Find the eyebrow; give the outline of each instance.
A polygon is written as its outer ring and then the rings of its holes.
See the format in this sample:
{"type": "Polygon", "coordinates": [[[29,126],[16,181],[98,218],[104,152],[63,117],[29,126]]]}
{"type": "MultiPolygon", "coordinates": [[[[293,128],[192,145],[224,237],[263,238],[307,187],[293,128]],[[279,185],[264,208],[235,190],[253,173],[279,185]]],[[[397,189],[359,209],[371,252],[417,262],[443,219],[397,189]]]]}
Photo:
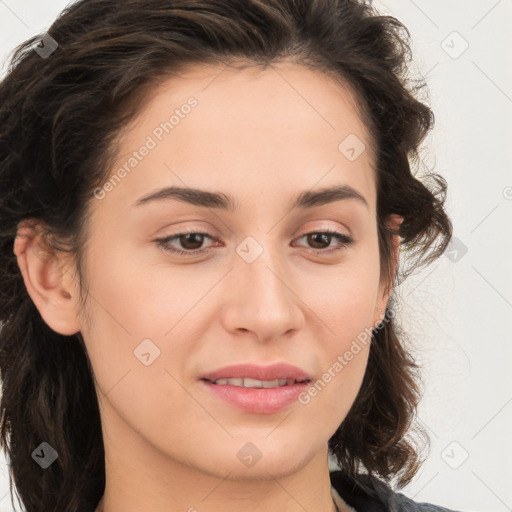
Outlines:
{"type": "MultiPolygon", "coordinates": [[[[237,210],[237,205],[233,197],[219,192],[213,192],[195,188],[170,186],[170,187],[163,188],[144,196],[137,200],[136,206],[146,204],[151,201],[172,199],[192,204],[198,206],[221,209],[231,211],[237,210]]],[[[364,197],[352,187],[347,185],[343,185],[329,188],[324,188],[317,191],[305,191],[299,194],[292,205],[292,209],[299,208],[308,208],[323,205],[342,200],[355,200],[363,204],[369,209],[368,203],[364,197]]]]}

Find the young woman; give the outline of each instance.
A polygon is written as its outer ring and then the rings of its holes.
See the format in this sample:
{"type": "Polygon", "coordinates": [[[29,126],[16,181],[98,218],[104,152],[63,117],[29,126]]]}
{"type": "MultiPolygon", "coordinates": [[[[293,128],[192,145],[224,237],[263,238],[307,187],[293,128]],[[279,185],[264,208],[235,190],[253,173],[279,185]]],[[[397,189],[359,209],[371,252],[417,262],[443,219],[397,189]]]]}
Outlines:
{"type": "Polygon", "coordinates": [[[406,29],[396,19],[380,15],[368,4],[354,0],[82,0],[69,6],[44,36],[31,39],[18,48],[0,90],[0,299],[1,443],[8,456],[15,490],[27,512],[300,511],[440,511],[446,509],[414,502],[392,489],[407,484],[419,468],[421,440],[411,426],[420,394],[416,366],[395,323],[393,288],[407,272],[440,256],[451,236],[451,224],[443,208],[446,185],[437,175],[424,185],[411,170],[420,144],[433,123],[432,111],[416,99],[405,77],[409,51],[406,29]],[[341,470],[329,472],[328,455],[338,462],[341,470]]]}

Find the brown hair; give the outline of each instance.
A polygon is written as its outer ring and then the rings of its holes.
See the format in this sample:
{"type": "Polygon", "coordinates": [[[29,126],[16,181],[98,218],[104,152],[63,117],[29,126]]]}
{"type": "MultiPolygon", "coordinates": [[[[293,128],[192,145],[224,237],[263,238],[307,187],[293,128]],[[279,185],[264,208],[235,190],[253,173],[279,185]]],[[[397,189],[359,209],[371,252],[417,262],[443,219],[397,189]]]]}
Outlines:
{"type": "MultiPolygon", "coordinates": [[[[197,63],[229,64],[236,61],[265,65],[284,59],[332,74],[351,86],[375,143],[378,197],[377,201],[380,256],[384,275],[390,272],[393,231],[385,227],[388,216],[396,213],[404,219],[398,230],[407,262],[394,277],[396,281],[408,271],[433,260],[443,252],[451,236],[451,224],[443,208],[446,183],[434,174],[428,186],[416,178],[409,165],[418,161],[418,147],[434,122],[431,110],[416,98],[421,85],[407,79],[407,64],[410,59],[407,29],[393,17],[379,15],[367,2],[352,0],[147,0],[81,0],[68,7],[48,30],[59,46],[44,60],[33,48],[42,35],[27,40],[14,51],[9,72],[0,85],[0,373],[2,383],[0,441],[9,458],[11,481],[28,512],[92,510],[99,500],[105,485],[104,450],[93,373],[81,334],[61,336],[47,326],[27,293],[12,247],[18,224],[25,219],[42,220],[57,250],[69,251],[75,256],[84,299],[87,295],[79,268],[87,237],[87,213],[93,190],[104,183],[115,154],[112,142],[125,124],[136,115],[152,87],[184,66],[197,63]],[[45,471],[32,460],[31,452],[44,440],[58,452],[58,459],[45,471]]],[[[408,435],[420,395],[416,367],[392,319],[373,332],[367,371],[359,393],[346,419],[329,441],[330,451],[353,478],[363,472],[405,485],[418,470],[420,454],[408,435]]]]}

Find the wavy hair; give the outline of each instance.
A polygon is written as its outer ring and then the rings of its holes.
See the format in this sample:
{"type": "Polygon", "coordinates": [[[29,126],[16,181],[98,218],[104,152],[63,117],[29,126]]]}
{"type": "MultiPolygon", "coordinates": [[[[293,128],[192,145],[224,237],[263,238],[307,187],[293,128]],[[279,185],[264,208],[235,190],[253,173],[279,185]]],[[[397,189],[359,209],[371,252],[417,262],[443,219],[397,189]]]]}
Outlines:
{"type": "MultiPolygon", "coordinates": [[[[12,501],[13,482],[22,504],[28,512],[94,510],[105,487],[104,449],[92,368],[80,333],[65,337],[48,328],[28,294],[12,248],[18,225],[22,220],[33,219],[44,224],[52,250],[71,252],[75,259],[84,299],[87,295],[80,268],[87,237],[88,208],[94,189],[104,183],[116,154],[116,138],[124,126],[136,115],[155,86],[190,64],[230,65],[238,61],[265,66],[284,59],[331,75],[350,87],[374,142],[377,189],[378,235],[382,273],[396,283],[408,273],[440,256],[450,239],[452,226],[443,206],[447,185],[439,175],[431,174],[428,182],[417,177],[419,147],[434,123],[433,113],[417,96],[425,84],[409,79],[410,33],[396,18],[380,15],[368,2],[353,0],[243,0],[81,0],[67,7],[47,31],[59,46],[45,59],[34,50],[43,33],[28,40],[13,51],[8,72],[0,84],[0,407],[0,444],[8,457],[12,501]],[[32,460],[31,453],[44,439],[58,452],[58,459],[44,471],[32,460]],[[390,276],[394,233],[400,235],[401,263],[396,275],[390,276]],[[396,232],[386,227],[385,220],[393,213],[404,218],[396,232]]],[[[373,333],[366,373],[359,393],[346,418],[329,441],[330,452],[353,479],[366,473],[402,486],[411,480],[422,461],[411,432],[420,393],[417,366],[407,349],[404,337],[391,318],[373,333]]]]}

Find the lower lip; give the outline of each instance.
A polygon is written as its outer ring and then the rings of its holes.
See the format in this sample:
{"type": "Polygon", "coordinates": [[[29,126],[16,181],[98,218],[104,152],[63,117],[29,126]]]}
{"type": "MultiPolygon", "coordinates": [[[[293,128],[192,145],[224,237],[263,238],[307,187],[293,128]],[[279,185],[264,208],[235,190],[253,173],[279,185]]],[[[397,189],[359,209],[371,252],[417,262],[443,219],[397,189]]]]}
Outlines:
{"type": "Polygon", "coordinates": [[[282,410],[289,406],[297,400],[299,394],[305,390],[309,383],[307,382],[273,388],[247,388],[239,386],[227,385],[217,385],[210,381],[202,381],[211,392],[231,405],[246,412],[258,414],[271,414],[282,410]]]}

